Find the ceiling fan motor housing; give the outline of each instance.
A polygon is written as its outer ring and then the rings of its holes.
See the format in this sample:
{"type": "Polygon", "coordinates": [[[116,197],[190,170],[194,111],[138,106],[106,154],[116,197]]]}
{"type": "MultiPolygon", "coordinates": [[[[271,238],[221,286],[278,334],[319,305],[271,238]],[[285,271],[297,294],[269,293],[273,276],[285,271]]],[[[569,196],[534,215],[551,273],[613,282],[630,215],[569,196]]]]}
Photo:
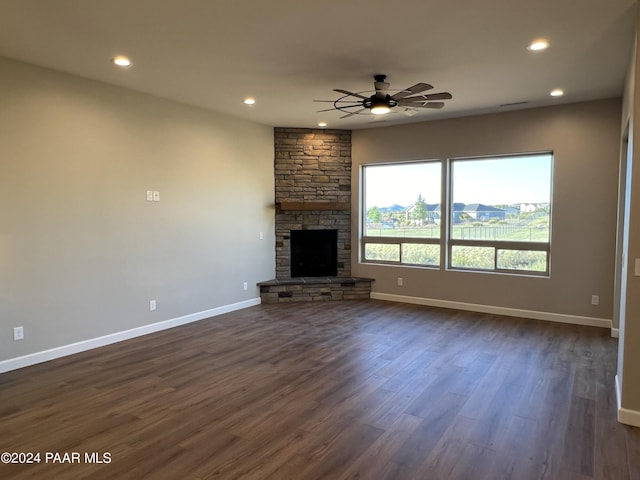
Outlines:
{"type": "Polygon", "coordinates": [[[374,76],[374,81],[375,79],[374,86],[375,92],[376,92],[374,96],[380,98],[389,98],[391,97],[387,94],[390,84],[386,82],[385,83],[386,75],[379,74],[374,76]]]}
{"type": "Polygon", "coordinates": [[[362,103],[363,107],[370,109],[377,106],[386,106],[390,108],[394,107],[398,105],[397,101],[391,98],[391,96],[387,94],[385,97],[380,97],[375,94],[370,97],[365,99],[364,99],[362,103]]]}

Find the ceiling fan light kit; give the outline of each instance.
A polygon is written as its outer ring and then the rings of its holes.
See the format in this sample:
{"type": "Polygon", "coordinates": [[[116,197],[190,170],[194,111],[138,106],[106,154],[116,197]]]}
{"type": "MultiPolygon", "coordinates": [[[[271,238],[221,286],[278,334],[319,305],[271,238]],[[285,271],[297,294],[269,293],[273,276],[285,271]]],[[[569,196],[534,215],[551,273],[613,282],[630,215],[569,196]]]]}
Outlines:
{"type": "Polygon", "coordinates": [[[414,109],[423,108],[439,109],[444,107],[442,100],[452,99],[452,95],[448,92],[444,92],[433,94],[426,94],[422,93],[435,87],[425,83],[420,83],[399,91],[392,95],[388,94],[390,84],[386,81],[386,75],[379,74],[374,76],[374,85],[375,93],[368,97],[359,92],[353,92],[342,89],[334,89],[335,92],[345,95],[334,101],[328,100],[315,100],[321,102],[333,102],[333,107],[319,112],[338,110],[346,113],[342,118],[346,118],[356,114],[369,113],[376,115],[383,115],[389,113],[398,106],[405,107],[403,111],[411,111],[415,113],[414,109]]]}
{"type": "Polygon", "coordinates": [[[369,108],[372,114],[377,115],[381,115],[389,113],[391,111],[391,107],[385,99],[373,99],[369,108]]]}

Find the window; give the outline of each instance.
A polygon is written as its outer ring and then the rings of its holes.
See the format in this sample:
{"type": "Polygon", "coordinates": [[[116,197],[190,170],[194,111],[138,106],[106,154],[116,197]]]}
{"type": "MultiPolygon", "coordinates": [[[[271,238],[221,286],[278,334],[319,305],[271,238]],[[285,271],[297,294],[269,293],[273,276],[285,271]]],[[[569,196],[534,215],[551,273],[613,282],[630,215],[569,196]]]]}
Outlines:
{"type": "Polygon", "coordinates": [[[446,177],[442,183],[443,162],[437,161],[363,166],[363,211],[362,262],[368,262],[441,267],[443,262],[452,269],[548,275],[549,269],[551,214],[552,153],[475,158],[451,159],[447,162],[446,177]],[[443,183],[449,186],[444,210],[441,205],[443,183]]]}
{"type": "Polygon", "coordinates": [[[449,268],[521,272],[544,274],[548,272],[550,236],[551,182],[552,154],[538,154],[487,158],[456,159],[450,161],[450,175],[451,189],[449,235],[449,268]]]}
{"type": "Polygon", "coordinates": [[[442,165],[439,161],[376,165],[370,165],[363,167],[364,200],[363,219],[362,259],[369,262],[406,264],[436,267],[440,265],[441,213],[441,177],[442,165]]]}

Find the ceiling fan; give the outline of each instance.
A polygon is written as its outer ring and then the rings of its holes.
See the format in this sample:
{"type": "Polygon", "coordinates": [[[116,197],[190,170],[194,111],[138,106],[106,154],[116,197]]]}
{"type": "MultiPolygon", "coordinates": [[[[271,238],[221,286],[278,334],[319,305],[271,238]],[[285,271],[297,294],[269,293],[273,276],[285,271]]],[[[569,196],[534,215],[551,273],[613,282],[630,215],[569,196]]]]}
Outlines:
{"type": "Polygon", "coordinates": [[[338,110],[347,113],[341,119],[365,112],[380,115],[388,113],[396,107],[403,107],[407,109],[424,108],[439,109],[445,106],[443,100],[452,99],[452,95],[448,92],[429,94],[420,93],[435,88],[431,85],[426,83],[420,83],[399,91],[392,95],[388,94],[390,84],[386,81],[386,75],[379,74],[374,76],[374,85],[375,93],[369,97],[362,94],[367,92],[352,92],[342,89],[334,89],[334,91],[345,95],[335,100],[314,100],[318,102],[333,102],[333,108],[321,110],[319,112],[338,110]]]}

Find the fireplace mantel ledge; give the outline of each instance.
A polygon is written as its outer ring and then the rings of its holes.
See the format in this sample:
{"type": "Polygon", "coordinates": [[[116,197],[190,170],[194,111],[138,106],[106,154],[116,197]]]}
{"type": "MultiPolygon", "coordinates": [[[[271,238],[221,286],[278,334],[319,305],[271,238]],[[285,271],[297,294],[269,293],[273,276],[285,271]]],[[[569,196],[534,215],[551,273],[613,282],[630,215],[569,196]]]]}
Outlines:
{"type": "Polygon", "coordinates": [[[347,202],[333,202],[311,201],[303,201],[299,202],[287,201],[285,202],[277,202],[275,205],[284,211],[292,211],[299,210],[297,211],[318,210],[349,210],[351,205],[347,202]]]}

